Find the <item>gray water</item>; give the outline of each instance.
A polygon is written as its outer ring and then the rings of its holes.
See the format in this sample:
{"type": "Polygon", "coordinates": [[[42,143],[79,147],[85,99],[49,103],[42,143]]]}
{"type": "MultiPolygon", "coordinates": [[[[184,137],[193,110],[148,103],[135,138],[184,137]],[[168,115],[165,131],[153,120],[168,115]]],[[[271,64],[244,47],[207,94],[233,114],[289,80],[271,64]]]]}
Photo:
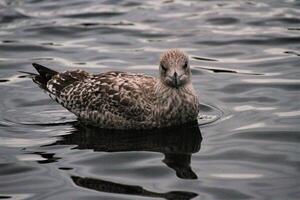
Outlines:
{"type": "Polygon", "coordinates": [[[274,199],[283,200],[300,199],[300,132],[299,62],[300,48],[300,2],[295,0],[235,1],[189,1],[171,0],[159,1],[109,0],[103,1],[81,0],[48,1],[32,0],[0,0],[0,190],[1,199],[195,199],[207,200],[258,199],[274,199]],[[128,132],[99,130],[81,126],[73,115],[51,100],[33,82],[17,71],[34,71],[30,63],[36,62],[60,71],[78,68],[97,73],[109,70],[119,70],[157,75],[159,54],[167,48],[182,48],[190,55],[194,84],[202,104],[198,125],[165,130],[128,132]]]}

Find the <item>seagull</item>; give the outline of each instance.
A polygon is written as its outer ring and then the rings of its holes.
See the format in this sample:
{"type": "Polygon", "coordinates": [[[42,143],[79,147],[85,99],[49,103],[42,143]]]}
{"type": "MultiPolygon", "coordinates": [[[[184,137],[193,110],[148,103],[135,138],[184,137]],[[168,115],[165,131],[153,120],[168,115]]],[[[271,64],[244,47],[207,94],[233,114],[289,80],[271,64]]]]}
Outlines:
{"type": "Polygon", "coordinates": [[[137,74],[118,71],[110,71],[98,74],[93,74],[80,70],[67,71],[60,73],[36,63],[32,64],[39,74],[30,73],[34,82],[42,89],[53,99],[78,117],[79,121],[85,124],[107,129],[150,129],[176,126],[196,121],[199,111],[200,106],[197,95],[193,87],[191,80],[191,70],[188,57],[184,52],[178,49],[171,49],[162,53],[159,64],[159,76],[158,78],[142,74],[137,74]]]}

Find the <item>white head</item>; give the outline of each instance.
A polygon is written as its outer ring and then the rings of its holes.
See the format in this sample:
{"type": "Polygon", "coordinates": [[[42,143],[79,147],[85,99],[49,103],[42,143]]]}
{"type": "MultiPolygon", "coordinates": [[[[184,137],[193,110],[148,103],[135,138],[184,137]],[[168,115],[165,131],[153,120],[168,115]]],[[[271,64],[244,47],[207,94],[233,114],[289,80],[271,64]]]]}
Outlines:
{"type": "Polygon", "coordinates": [[[191,70],[190,68],[188,56],[182,51],[178,49],[170,49],[163,53],[161,56],[159,69],[160,73],[160,80],[165,86],[173,88],[179,88],[186,85],[186,84],[190,83],[191,79],[191,70]]]}

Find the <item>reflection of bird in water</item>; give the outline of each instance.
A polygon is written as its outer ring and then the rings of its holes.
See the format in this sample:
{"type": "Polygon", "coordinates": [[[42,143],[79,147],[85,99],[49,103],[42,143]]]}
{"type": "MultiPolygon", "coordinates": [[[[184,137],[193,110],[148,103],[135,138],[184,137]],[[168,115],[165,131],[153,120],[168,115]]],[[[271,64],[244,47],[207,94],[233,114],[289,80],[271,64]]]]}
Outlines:
{"type": "Polygon", "coordinates": [[[157,128],[177,125],[196,120],[199,110],[199,104],[198,99],[191,82],[191,71],[188,56],[180,50],[172,49],[162,54],[159,67],[159,78],[144,75],[113,71],[99,74],[90,74],[81,70],[59,73],[38,64],[33,64],[39,74],[33,74],[33,80],[53,98],[59,103],[79,117],[81,121],[103,128],[116,129],[142,129],[157,128]]]}
{"type": "Polygon", "coordinates": [[[182,191],[173,191],[165,193],[160,193],[151,191],[144,189],[140,186],[128,185],[116,183],[98,179],[90,178],[84,178],[76,176],[71,176],[72,179],[76,185],[90,189],[96,190],[98,191],[111,193],[120,194],[136,195],[141,196],[156,198],[163,198],[173,200],[188,200],[193,198],[197,196],[197,194],[192,192],[182,191]]]}
{"type": "Polygon", "coordinates": [[[163,153],[165,157],[163,161],[168,166],[176,171],[177,177],[185,179],[194,179],[198,177],[196,175],[192,170],[190,166],[191,160],[191,154],[199,151],[200,149],[202,139],[200,130],[196,122],[173,128],[156,129],[149,131],[142,131],[136,130],[126,131],[102,129],[97,129],[97,128],[78,125],[72,134],[64,135],[62,139],[54,144],[60,144],[77,145],[76,149],[92,149],[95,151],[112,152],[135,151],[144,151],[159,152],[163,153]]]}
{"type": "MultiPolygon", "coordinates": [[[[172,128],[156,129],[149,131],[137,131],[139,130],[123,131],[102,129],[98,129],[93,127],[82,126],[79,124],[75,126],[75,130],[71,134],[62,136],[62,139],[54,144],[52,145],[77,145],[76,149],[93,149],[94,151],[113,152],[138,151],[142,151],[159,152],[165,155],[163,162],[167,164],[167,166],[175,170],[178,177],[185,179],[194,179],[198,177],[192,170],[190,166],[191,160],[191,154],[199,151],[201,146],[202,137],[197,122],[172,128]]],[[[174,191],[166,193],[157,193],[146,190],[139,186],[133,186],[106,181],[104,180],[74,176],[72,178],[75,184],[79,185],[79,186],[103,192],[118,193],[137,195],[152,197],[157,197],[169,199],[190,199],[198,195],[194,193],[183,191],[174,191]]]]}

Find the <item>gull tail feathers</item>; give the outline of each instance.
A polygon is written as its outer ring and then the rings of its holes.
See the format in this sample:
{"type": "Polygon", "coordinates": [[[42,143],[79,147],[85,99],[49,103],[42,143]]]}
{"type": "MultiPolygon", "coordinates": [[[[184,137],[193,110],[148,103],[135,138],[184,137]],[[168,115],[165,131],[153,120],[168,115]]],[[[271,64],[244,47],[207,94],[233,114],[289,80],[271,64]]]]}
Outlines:
{"type": "Polygon", "coordinates": [[[41,88],[47,90],[47,84],[50,79],[57,74],[58,74],[58,72],[41,65],[36,63],[32,63],[33,67],[36,69],[39,74],[33,76],[33,81],[38,84],[41,88]]]}

